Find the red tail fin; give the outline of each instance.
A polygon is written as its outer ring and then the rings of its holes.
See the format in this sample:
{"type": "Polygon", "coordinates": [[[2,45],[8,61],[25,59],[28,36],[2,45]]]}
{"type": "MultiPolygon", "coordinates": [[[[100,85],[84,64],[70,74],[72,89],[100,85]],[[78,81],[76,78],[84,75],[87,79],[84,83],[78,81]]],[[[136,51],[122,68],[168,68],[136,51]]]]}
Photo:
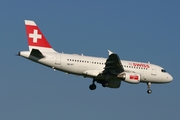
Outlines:
{"type": "Polygon", "coordinates": [[[39,49],[43,49],[45,48],[47,52],[47,49],[52,49],[51,45],[49,44],[45,37],[40,30],[34,21],[29,20],[25,20],[26,31],[28,40],[29,49],[31,50],[32,48],[39,49]]]}

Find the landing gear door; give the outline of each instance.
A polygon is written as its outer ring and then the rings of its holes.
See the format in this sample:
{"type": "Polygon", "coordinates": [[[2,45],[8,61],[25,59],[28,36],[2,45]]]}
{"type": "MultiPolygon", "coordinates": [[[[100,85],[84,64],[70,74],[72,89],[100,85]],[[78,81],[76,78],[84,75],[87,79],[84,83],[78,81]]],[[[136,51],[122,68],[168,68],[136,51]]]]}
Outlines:
{"type": "Polygon", "coordinates": [[[156,67],[157,66],[151,65],[151,75],[156,75],[157,74],[156,67]]]}
{"type": "Polygon", "coordinates": [[[58,54],[56,56],[55,64],[61,66],[61,56],[62,55],[58,54]]]}

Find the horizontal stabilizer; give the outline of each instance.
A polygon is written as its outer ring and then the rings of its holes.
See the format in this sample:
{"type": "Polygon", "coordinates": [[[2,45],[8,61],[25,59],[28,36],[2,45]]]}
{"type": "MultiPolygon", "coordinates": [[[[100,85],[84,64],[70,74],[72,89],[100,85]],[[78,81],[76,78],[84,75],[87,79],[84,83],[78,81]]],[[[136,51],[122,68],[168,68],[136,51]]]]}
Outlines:
{"type": "Polygon", "coordinates": [[[40,59],[46,57],[37,49],[32,49],[31,53],[29,54],[32,56],[36,57],[40,59]]]}

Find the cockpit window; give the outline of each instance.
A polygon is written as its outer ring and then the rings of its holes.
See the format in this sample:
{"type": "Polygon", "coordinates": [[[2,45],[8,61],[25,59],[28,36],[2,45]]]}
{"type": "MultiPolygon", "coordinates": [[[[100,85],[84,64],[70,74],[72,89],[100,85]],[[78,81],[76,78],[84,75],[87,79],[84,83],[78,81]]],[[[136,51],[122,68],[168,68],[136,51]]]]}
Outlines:
{"type": "Polygon", "coordinates": [[[163,68],[161,71],[162,72],[166,72],[163,68]]]}

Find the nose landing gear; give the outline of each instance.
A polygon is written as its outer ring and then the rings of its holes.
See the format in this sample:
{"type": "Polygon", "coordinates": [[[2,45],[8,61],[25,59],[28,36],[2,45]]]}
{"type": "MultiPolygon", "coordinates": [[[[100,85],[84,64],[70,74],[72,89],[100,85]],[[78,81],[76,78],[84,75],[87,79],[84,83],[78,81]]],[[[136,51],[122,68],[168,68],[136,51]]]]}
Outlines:
{"type": "Polygon", "coordinates": [[[153,93],[152,92],[151,88],[150,90],[151,82],[148,82],[147,84],[148,88],[147,93],[149,94],[153,93]]]}

